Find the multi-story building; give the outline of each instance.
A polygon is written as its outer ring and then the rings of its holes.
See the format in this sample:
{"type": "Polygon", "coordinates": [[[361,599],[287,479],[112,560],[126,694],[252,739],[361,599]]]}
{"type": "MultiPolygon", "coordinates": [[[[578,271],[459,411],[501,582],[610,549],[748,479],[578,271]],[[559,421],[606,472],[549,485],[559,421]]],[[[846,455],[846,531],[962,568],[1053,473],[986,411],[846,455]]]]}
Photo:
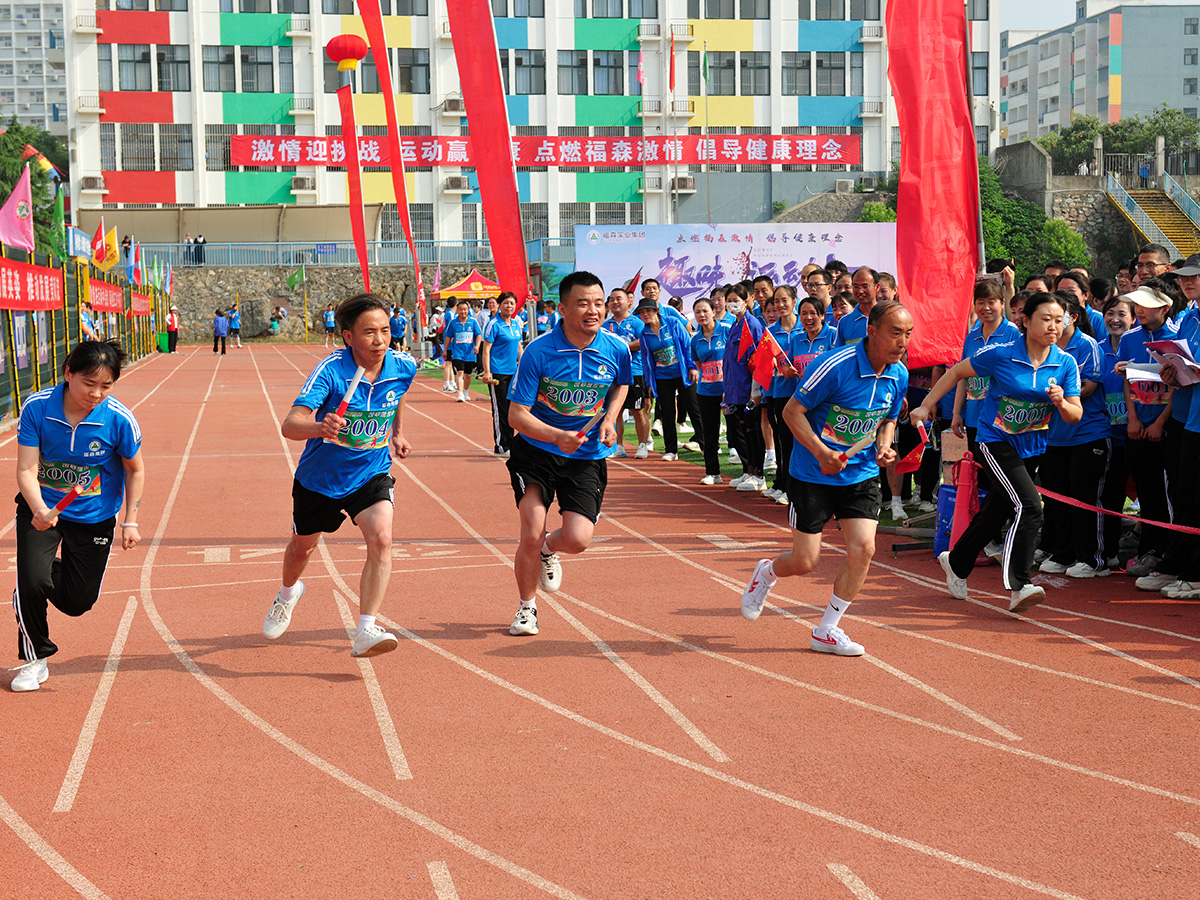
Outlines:
{"type": "Polygon", "coordinates": [[[41,127],[62,138],[67,136],[68,115],[63,18],[63,3],[26,0],[22,2],[0,4],[0,114],[6,122],[14,114],[21,124],[41,127]]]}
{"type": "MultiPolygon", "coordinates": [[[[863,157],[859,165],[730,165],[679,171],[662,167],[520,168],[517,174],[526,238],[572,236],[573,225],[765,220],[777,200],[789,204],[834,186],[835,180],[885,176],[899,155],[898,128],[888,85],[883,0],[492,0],[511,127],[516,135],[626,136],[698,134],[860,134],[863,157]],[[672,45],[678,77],[673,94],[668,85],[672,45]],[[707,86],[702,77],[704,53],[709,57],[707,86]]],[[[365,33],[351,0],[256,0],[155,0],[119,0],[143,9],[82,9],[72,0],[67,36],[72,96],[72,181],[79,224],[90,228],[101,212],[123,232],[206,231],[209,240],[249,240],[267,224],[283,238],[308,209],[347,203],[345,171],[303,166],[266,168],[232,165],[229,146],[232,135],[340,134],[336,68],[322,53],[328,40],[341,32],[365,33]],[[263,206],[280,208],[277,225],[263,206]]],[[[383,0],[399,117],[404,134],[458,136],[468,132],[444,0],[383,0]]],[[[474,172],[456,166],[416,167],[408,171],[410,210],[418,240],[479,240],[485,236],[474,172]]],[[[999,121],[999,34],[989,21],[988,0],[971,0],[971,79],[980,152],[996,144],[999,121]]],[[[355,74],[355,112],[362,133],[383,134],[386,114],[370,56],[355,74]]],[[[390,175],[377,167],[364,171],[365,200],[382,206],[376,228],[385,240],[398,231],[390,175]]],[[[498,137],[477,125],[471,142],[479,153],[498,137]]],[[[340,217],[308,215],[306,220],[342,230],[340,217]]]]}
{"type": "Polygon", "coordinates": [[[1200,109],[1200,5],[1171,5],[1113,0],[1077,0],[1075,22],[1051,31],[1006,31],[1001,34],[1001,145],[1035,138],[1068,125],[1079,115],[1097,116],[1104,122],[1116,122],[1124,115],[1147,115],[1164,102],[1195,117],[1200,109]]]}

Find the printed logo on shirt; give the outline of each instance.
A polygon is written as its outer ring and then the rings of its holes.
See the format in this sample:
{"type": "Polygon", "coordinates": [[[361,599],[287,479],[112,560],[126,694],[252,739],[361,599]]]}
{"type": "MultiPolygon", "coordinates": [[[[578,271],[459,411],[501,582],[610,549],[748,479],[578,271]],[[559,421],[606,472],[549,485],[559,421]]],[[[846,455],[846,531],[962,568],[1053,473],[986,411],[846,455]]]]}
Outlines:
{"type": "Polygon", "coordinates": [[[968,378],[967,385],[967,400],[981,400],[985,398],[990,380],[990,376],[984,375],[976,375],[968,378]]]}
{"type": "Polygon", "coordinates": [[[537,399],[546,407],[562,416],[593,416],[602,409],[608,386],[599,384],[565,381],[542,377],[539,383],[537,399]]]}
{"type": "Polygon", "coordinates": [[[1045,401],[1025,401],[1007,397],[1000,397],[994,426],[1005,433],[1016,435],[1048,429],[1053,410],[1053,404],[1045,401]]]}
{"type": "Polygon", "coordinates": [[[101,450],[101,445],[99,441],[94,440],[89,443],[88,447],[89,451],[96,452],[101,450]]]}
{"type": "Polygon", "coordinates": [[[386,395],[386,402],[391,404],[396,402],[396,396],[395,391],[389,391],[386,395]]]}
{"type": "Polygon", "coordinates": [[[84,466],[71,463],[47,461],[39,458],[38,481],[41,486],[63,493],[67,493],[77,486],[84,486],[80,496],[98,496],[101,492],[100,466],[84,466]]]}
{"type": "Polygon", "coordinates": [[[390,410],[380,410],[364,411],[348,410],[345,415],[346,423],[339,431],[336,442],[329,441],[356,451],[367,451],[385,448],[389,443],[394,413],[390,410]]]}
{"type": "Polygon", "coordinates": [[[607,377],[608,373],[608,368],[606,364],[600,364],[597,368],[598,375],[601,377],[607,377]]]}
{"type": "Polygon", "coordinates": [[[723,381],[723,360],[720,359],[701,363],[701,383],[719,383],[723,381]]]}
{"type": "Polygon", "coordinates": [[[869,410],[849,409],[836,405],[831,407],[827,415],[821,434],[822,439],[839,446],[849,447],[862,438],[875,432],[884,417],[885,410],[869,410]]]}

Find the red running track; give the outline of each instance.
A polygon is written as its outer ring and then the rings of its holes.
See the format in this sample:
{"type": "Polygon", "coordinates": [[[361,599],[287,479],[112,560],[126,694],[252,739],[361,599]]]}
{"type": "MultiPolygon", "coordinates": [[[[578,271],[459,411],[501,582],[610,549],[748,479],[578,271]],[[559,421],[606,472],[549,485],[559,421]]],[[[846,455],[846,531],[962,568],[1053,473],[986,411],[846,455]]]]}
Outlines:
{"type": "MultiPolygon", "coordinates": [[[[116,393],[141,419],[148,472],[140,548],[114,555],[98,607],[78,620],[51,613],[52,632],[61,649],[40,692],[0,695],[4,763],[0,775],[0,896],[51,898],[664,898],[1179,898],[1200,896],[1200,779],[1194,759],[1200,698],[1200,636],[1196,605],[1136,594],[1128,578],[1065,584],[1026,617],[1009,615],[995,568],[974,575],[971,602],[951,600],[927,553],[891,559],[888,536],[845,626],[869,655],[848,660],[809,653],[808,636],[841,558],[838,533],[830,528],[826,557],[812,577],[781,582],[756,624],[740,618],[738,595],[755,561],[788,540],[783,507],[699,483],[700,471],[684,463],[615,461],[595,547],[564,561],[564,590],[540,602],[540,635],[525,639],[506,634],[516,603],[510,565],[517,521],[505,466],[492,457],[487,403],[456,404],[421,377],[410,394],[407,434],[417,451],[397,470],[395,567],[383,615],[405,638],[396,652],[364,662],[350,658],[347,634],[364,549],[350,526],[325,541],[287,635],[269,644],[260,625],[275,590],[290,517],[290,466],[301,447],[281,441],[277,425],[322,350],[258,345],[216,360],[203,348],[150,359],[123,376],[116,393]]],[[[0,455],[13,466],[14,431],[0,436],[0,455]]],[[[1,535],[12,572],[12,527],[1,535]]]]}

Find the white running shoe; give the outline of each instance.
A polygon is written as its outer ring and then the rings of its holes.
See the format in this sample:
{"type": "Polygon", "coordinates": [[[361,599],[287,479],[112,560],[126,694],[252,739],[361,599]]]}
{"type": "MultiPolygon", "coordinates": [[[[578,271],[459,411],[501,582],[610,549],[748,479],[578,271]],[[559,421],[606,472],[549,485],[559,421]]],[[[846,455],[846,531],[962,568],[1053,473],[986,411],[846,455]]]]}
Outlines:
{"type": "Polygon", "coordinates": [[[767,453],[764,459],[764,474],[770,474],[776,472],[778,467],[774,451],[767,453]]]}
{"type": "Polygon", "coordinates": [[[455,393],[457,390],[453,382],[446,382],[443,388],[443,393],[455,393]]]}
{"type": "Polygon", "coordinates": [[[661,461],[674,461],[678,460],[678,453],[663,453],[661,457],[661,461]]]}
{"type": "Polygon", "coordinates": [[[48,667],[46,659],[36,659],[21,666],[18,673],[11,682],[11,690],[15,692],[25,692],[37,690],[48,679],[48,667]]]}
{"type": "Polygon", "coordinates": [[[682,442],[682,447],[692,452],[700,453],[702,450],[701,445],[695,441],[682,442]]]}
{"type": "Polygon", "coordinates": [[[274,640],[282,636],[289,626],[293,610],[306,589],[302,581],[298,581],[299,593],[290,601],[283,600],[281,593],[278,593],[272,604],[264,621],[263,634],[267,639],[274,640]]]}
{"type": "Polygon", "coordinates": [[[907,513],[904,509],[902,501],[898,498],[892,498],[890,505],[890,514],[892,519],[896,521],[901,521],[909,519],[907,513]]]}
{"type": "Polygon", "coordinates": [[[648,458],[650,446],[648,443],[639,443],[635,455],[635,459],[644,459],[648,458]]]}
{"type": "Polygon", "coordinates": [[[1097,569],[1082,562],[1078,562],[1067,568],[1065,575],[1071,578],[1088,578],[1107,577],[1111,574],[1111,570],[1106,567],[1097,569]]]}
{"type": "Polygon", "coordinates": [[[1069,567],[1048,557],[1040,563],[1038,571],[1045,574],[1065,574],[1069,567]]]}
{"type": "Polygon", "coordinates": [[[456,402],[466,402],[465,391],[459,391],[457,394],[456,402]]]}
{"type": "Polygon", "coordinates": [[[1150,574],[1137,578],[1135,582],[1135,586],[1138,590],[1152,592],[1157,592],[1174,583],[1180,579],[1175,575],[1164,574],[1157,572],[1153,572],[1150,574]]]}
{"type": "Polygon", "coordinates": [[[760,615],[769,592],[776,582],[776,577],[768,578],[767,571],[773,561],[769,559],[762,559],[756,565],[751,578],[743,592],[741,606],[743,617],[751,621],[756,620],[760,615]]]}
{"type": "Polygon", "coordinates": [[[663,428],[661,420],[655,419],[652,425],[652,432],[660,436],[663,436],[663,428]]]}
{"type": "Polygon", "coordinates": [[[927,513],[936,512],[937,508],[936,504],[931,501],[921,501],[917,507],[917,511],[924,514],[927,513]]]}
{"type": "Polygon", "coordinates": [[[534,635],[538,634],[537,613],[536,608],[521,606],[508,631],[513,636],[534,635]]]}
{"type": "Polygon", "coordinates": [[[947,586],[950,595],[956,599],[965,600],[969,598],[966,578],[957,577],[950,564],[950,551],[943,551],[937,558],[946,576],[947,586]]]}
{"type": "Polygon", "coordinates": [[[728,458],[729,464],[738,465],[742,462],[736,449],[730,448],[728,458]]]}
{"type": "Polygon", "coordinates": [[[778,491],[779,496],[777,497],[775,502],[780,505],[787,505],[791,502],[786,492],[778,491]]]}
{"type": "Polygon", "coordinates": [[[542,572],[539,578],[539,587],[548,593],[554,593],[560,588],[562,580],[562,568],[558,555],[541,553],[542,572]]]}
{"type": "Polygon", "coordinates": [[[851,641],[842,629],[835,626],[824,628],[818,627],[811,632],[810,647],[813,651],[851,657],[864,655],[864,647],[860,644],[851,641]]]}
{"type": "Polygon", "coordinates": [[[778,491],[772,488],[764,491],[764,497],[770,500],[774,501],[778,497],[779,493],[778,491]]]}
{"type": "Polygon", "coordinates": [[[738,492],[754,492],[765,491],[766,487],[766,483],[764,478],[757,476],[748,476],[750,477],[737,486],[738,492]]]}
{"type": "Polygon", "coordinates": [[[1002,563],[1003,555],[1003,546],[999,543],[995,541],[990,541],[984,548],[984,554],[998,563],[1002,563]]]}
{"type": "Polygon", "coordinates": [[[710,486],[722,484],[722,476],[718,475],[707,475],[699,482],[703,485],[710,486]]]}
{"type": "Polygon", "coordinates": [[[694,428],[689,422],[684,422],[677,425],[678,432],[683,433],[694,433],[694,428]]]}
{"type": "Polygon", "coordinates": [[[1011,593],[1009,611],[1016,612],[1022,612],[1046,600],[1045,590],[1041,586],[1029,583],[1019,590],[1011,593]]]}
{"type": "Polygon", "coordinates": [[[747,473],[741,474],[743,475],[732,477],[728,483],[730,487],[737,488],[744,482],[753,477],[747,473]]]}
{"type": "Polygon", "coordinates": [[[1162,596],[1171,599],[1200,599],[1200,583],[1191,583],[1183,580],[1179,580],[1165,587],[1161,591],[1162,596]]]}
{"type": "Polygon", "coordinates": [[[398,646],[398,638],[375,623],[359,628],[353,640],[351,656],[356,657],[371,657],[392,651],[398,646]]]}

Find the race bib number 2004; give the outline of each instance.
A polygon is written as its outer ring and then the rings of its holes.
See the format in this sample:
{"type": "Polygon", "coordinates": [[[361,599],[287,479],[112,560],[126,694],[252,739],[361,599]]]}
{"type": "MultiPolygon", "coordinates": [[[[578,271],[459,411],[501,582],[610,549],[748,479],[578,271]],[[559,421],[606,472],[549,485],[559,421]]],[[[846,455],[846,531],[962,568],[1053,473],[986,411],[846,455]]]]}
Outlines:
{"type": "Polygon", "coordinates": [[[593,416],[601,410],[608,390],[607,385],[566,381],[542,377],[539,383],[538,401],[551,410],[561,415],[574,417],[593,416]]]}
{"type": "Polygon", "coordinates": [[[349,410],[345,415],[347,423],[339,432],[337,443],[353,450],[375,450],[388,447],[395,410],[362,411],[349,410]]]}

